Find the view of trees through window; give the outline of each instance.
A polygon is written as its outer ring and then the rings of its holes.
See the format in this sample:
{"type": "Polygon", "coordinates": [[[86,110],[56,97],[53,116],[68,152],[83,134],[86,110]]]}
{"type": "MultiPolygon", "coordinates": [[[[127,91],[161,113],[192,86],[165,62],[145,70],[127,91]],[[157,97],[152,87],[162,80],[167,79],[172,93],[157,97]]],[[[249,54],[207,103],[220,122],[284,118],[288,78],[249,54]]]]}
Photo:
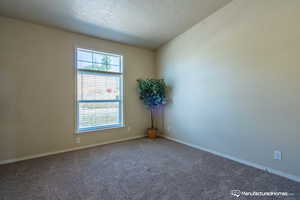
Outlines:
{"type": "Polygon", "coordinates": [[[99,64],[95,64],[91,63],[91,65],[86,66],[86,69],[94,70],[107,71],[111,70],[112,66],[111,65],[111,58],[107,56],[105,56],[101,59],[101,63],[99,64]]]}

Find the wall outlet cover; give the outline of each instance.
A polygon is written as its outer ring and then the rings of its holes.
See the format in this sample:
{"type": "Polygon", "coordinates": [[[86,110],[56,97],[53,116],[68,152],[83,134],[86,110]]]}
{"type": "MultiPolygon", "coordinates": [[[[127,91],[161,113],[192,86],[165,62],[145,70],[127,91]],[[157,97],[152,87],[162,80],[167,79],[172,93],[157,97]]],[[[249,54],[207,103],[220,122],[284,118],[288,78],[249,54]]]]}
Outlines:
{"type": "Polygon", "coordinates": [[[274,152],[274,159],[277,160],[282,160],[282,153],[280,151],[276,150],[274,152]]]}

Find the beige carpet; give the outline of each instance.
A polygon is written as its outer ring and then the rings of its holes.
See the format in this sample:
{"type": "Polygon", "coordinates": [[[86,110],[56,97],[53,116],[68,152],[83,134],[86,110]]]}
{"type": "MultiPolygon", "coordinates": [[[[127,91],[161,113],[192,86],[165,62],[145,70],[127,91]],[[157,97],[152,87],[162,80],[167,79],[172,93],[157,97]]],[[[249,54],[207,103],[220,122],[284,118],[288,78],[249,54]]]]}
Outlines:
{"type": "Polygon", "coordinates": [[[164,139],[151,140],[147,139],[139,139],[126,142],[113,144],[67,153],[0,166],[0,200],[7,200],[133,200],[216,200],[239,199],[280,199],[293,200],[300,199],[300,184],[244,165],[164,139]],[[244,196],[234,197],[230,194],[233,189],[244,191],[277,192],[275,191],[294,193],[294,196],[284,197],[248,197],[244,196]]]}

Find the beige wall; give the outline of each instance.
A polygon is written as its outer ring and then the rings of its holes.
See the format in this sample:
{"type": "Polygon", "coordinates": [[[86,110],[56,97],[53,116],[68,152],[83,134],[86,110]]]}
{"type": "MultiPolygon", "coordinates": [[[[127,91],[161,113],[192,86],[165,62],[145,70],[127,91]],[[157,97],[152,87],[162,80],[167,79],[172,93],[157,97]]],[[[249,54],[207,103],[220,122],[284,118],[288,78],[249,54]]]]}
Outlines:
{"type": "Polygon", "coordinates": [[[143,135],[149,124],[148,114],[140,103],[136,90],[136,78],[152,77],[154,74],[155,52],[143,49],[72,33],[11,19],[0,17],[0,89],[1,93],[0,102],[0,161],[73,148],[80,146],[105,142],[143,135]],[[94,132],[80,135],[81,144],[76,144],[74,132],[75,126],[75,114],[74,103],[75,97],[74,46],[124,55],[125,85],[125,124],[130,127],[130,131],[126,128],[121,128],[94,132]]]}
{"type": "Polygon", "coordinates": [[[159,76],[163,77],[171,88],[170,93],[171,101],[166,110],[164,117],[164,131],[168,136],[221,153],[268,167],[300,177],[300,162],[299,158],[300,136],[300,30],[299,22],[300,16],[300,1],[294,0],[283,1],[279,0],[236,0],[160,48],[157,57],[159,76]],[[273,150],[282,150],[283,161],[278,161],[273,159],[273,150]]]}

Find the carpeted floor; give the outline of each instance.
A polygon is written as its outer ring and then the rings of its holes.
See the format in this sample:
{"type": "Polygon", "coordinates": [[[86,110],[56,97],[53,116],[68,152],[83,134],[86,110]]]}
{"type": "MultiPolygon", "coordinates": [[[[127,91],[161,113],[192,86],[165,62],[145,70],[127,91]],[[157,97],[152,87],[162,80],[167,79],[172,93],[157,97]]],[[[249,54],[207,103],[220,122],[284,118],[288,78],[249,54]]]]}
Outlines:
{"type": "Polygon", "coordinates": [[[216,200],[239,199],[280,199],[293,200],[300,199],[300,184],[244,165],[164,139],[151,140],[147,139],[139,139],[126,142],[111,144],[79,151],[67,153],[0,166],[0,200],[104,200],[194,200],[216,200]],[[233,197],[230,193],[233,189],[245,191],[273,192],[277,191],[294,193],[294,196],[276,198],[272,197],[233,197]]]}

